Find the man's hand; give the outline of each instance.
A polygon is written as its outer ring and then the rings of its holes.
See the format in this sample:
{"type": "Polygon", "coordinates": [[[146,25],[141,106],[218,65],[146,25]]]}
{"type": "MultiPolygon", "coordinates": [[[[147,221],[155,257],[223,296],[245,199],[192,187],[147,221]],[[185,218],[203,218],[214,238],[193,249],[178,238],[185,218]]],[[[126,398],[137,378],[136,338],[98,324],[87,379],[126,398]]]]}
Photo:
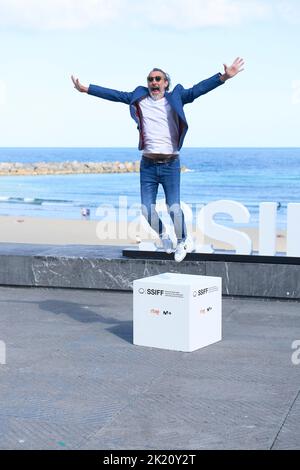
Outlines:
{"type": "Polygon", "coordinates": [[[244,70],[244,68],[242,68],[244,65],[244,61],[242,58],[238,57],[237,57],[231,66],[228,67],[226,64],[223,64],[224,68],[224,74],[220,76],[220,79],[225,82],[227,80],[233,77],[240,72],[244,70]]]}
{"type": "Polygon", "coordinates": [[[73,82],[74,86],[79,92],[83,92],[87,93],[88,89],[89,88],[85,86],[80,83],[78,78],[76,79],[72,74],[71,78],[73,82]]]}

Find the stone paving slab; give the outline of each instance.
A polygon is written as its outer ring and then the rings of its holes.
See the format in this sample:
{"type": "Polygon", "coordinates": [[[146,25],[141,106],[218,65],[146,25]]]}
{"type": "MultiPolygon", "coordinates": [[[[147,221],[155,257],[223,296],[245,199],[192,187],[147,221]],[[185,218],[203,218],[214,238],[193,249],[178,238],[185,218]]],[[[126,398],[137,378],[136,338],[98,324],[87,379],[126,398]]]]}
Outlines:
{"type": "Polygon", "coordinates": [[[132,292],[125,292],[46,288],[0,287],[0,340],[6,344],[6,364],[0,364],[0,449],[291,449],[300,448],[300,366],[292,363],[292,342],[300,337],[300,303],[296,301],[262,300],[250,298],[223,298],[223,341],[191,353],[185,353],[134,346],[132,342],[132,292]]]}

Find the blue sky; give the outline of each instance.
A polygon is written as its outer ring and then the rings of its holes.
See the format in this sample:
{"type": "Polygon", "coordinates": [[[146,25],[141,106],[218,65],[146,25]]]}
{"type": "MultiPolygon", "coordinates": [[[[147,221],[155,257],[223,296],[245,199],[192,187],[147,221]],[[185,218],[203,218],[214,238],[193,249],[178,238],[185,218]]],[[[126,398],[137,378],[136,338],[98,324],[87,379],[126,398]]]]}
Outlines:
{"type": "Polygon", "coordinates": [[[171,76],[173,85],[181,82],[186,88],[224,69],[223,62],[229,64],[238,56],[245,59],[245,70],[222,86],[185,107],[189,128],[185,143],[185,147],[262,146],[300,146],[300,67],[299,56],[300,34],[300,2],[296,0],[168,0],[109,0],[42,0],[0,0],[0,146],[36,146],[137,147],[138,134],[127,105],[105,101],[79,93],[73,87],[69,76],[74,73],[86,86],[90,83],[128,91],[143,83],[151,67],[163,67],[171,76]]]}

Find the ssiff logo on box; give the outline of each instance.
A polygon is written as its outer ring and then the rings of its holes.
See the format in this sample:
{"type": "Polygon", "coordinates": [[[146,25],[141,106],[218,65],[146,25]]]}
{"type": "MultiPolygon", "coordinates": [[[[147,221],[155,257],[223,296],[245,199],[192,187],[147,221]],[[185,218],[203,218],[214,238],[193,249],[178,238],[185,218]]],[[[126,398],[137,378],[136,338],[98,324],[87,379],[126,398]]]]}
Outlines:
{"type": "Polygon", "coordinates": [[[160,289],[154,289],[146,288],[148,289],[143,288],[139,288],[138,292],[141,294],[143,294],[145,293],[149,295],[158,295],[162,296],[164,294],[164,290],[160,289]]]}
{"type": "Polygon", "coordinates": [[[201,296],[206,294],[218,291],[218,286],[212,286],[208,288],[203,288],[196,290],[193,291],[193,297],[201,296]]]}
{"type": "MultiPolygon", "coordinates": [[[[164,289],[144,288],[142,287],[138,289],[139,294],[155,295],[159,296],[163,296],[165,293],[164,289]]],[[[218,286],[213,286],[211,287],[203,288],[196,290],[193,291],[193,297],[195,297],[218,291],[218,286]]],[[[172,291],[168,291],[167,294],[179,294],[178,292],[172,291]]]]}

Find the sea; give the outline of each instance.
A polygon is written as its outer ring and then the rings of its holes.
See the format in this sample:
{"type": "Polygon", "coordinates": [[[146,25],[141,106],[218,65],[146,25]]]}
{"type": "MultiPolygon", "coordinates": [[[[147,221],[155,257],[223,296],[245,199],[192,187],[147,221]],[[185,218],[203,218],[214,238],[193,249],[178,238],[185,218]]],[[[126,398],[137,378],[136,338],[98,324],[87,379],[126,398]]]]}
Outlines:
{"type": "MultiPolygon", "coordinates": [[[[250,220],[247,226],[258,226],[259,204],[263,202],[277,202],[277,226],[284,229],[286,225],[287,203],[300,202],[300,148],[288,148],[184,148],[180,155],[181,163],[189,170],[181,174],[181,200],[192,208],[193,214],[207,203],[223,199],[238,201],[250,211],[250,220]]],[[[115,208],[117,214],[121,195],[129,208],[140,204],[140,186],[138,173],[126,173],[122,174],[89,174],[26,176],[0,176],[0,215],[26,216],[65,219],[82,219],[82,209],[89,209],[91,220],[97,220],[102,212],[100,208],[105,206],[115,208]]],[[[122,162],[139,160],[141,156],[139,151],[134,148],[17,148],[0,148],[0,162],[51,162],[74,161],[89,162],[117,161],[122,162]]],[[[221,220],[228,225],[234,224],[230,216],[225,214],[218,214],[214,219],[221,220]]],[[[161,187],[158,193],[158,199],[165,198],[161,187]]]]}

